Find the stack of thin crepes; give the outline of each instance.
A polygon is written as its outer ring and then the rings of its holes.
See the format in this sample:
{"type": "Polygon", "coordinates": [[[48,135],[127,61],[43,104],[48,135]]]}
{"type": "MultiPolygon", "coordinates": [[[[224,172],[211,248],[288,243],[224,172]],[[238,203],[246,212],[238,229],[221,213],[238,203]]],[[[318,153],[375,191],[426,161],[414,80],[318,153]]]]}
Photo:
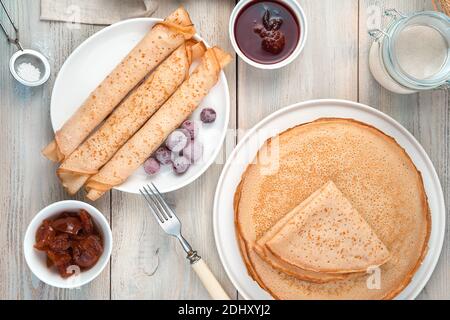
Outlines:
{"type": "Polygon", "coordinates": [[[180,7],[163,21],[154,25],[148,33],[90,95],[83,104],[55,134],[55,139],[42,151],[46,157],[61,164],[57,171],[58,176],[69,193],[73,194],[85,185],[89,191],[88,197],[94,201],[111,188],[124,182],[164,141],[166,137],[190,115],[217,82],[222,68],[231,60],[230,56],[217,47],[207,49],[203,43],[192,39],[195,34],[195,30],[187,12],[180,7]],[[189,70],[193,61],[201,57],[198,67],[189,75],[189,70]]]}
{"type": "Polygon", "coordinates": [[[256,242],[255,250],[261,258],[278,270],[301,280],[317,283],[324,283],[335,280],[340,280],[365,274],[372,269],[381,266],[389,260],[389,251],[367,223],[352,206],[338,189],[334,183],[330,181],[310,196],[276,223],[256,242]]]}
{"type": "Polygon", "coordinates": [[[371,126],[351,119],[326,118],[294,127],[266,141],[255,159],[245,171],[235,193],[234,205],[237,240],[249,275],[265,290],[277,299],[390,299],[396,297],[409,283],[425,257],[431,228],[431,216],[421,175],[403,148],[398,145],[395,140],[371,126]]]}

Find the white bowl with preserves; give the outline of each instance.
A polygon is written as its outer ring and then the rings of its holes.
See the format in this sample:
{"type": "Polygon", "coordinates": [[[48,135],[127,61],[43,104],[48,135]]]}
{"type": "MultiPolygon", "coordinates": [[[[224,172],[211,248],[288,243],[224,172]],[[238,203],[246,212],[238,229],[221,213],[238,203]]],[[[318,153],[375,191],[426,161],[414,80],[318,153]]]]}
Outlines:
{"type": "Polygon", "coordinates": [[[100,211],[91,205],[84,202],[73,200],[66,200],[54,203],[44,208],[33,218],[28,227],[25,234],[23,247],[25,259],[33,274],[42,281],[49,285],[60,288],[75,288],[80,287],[94,280],[105,268],[110,258],[112,249],[112,233],[108,221],[100,211]],[[64,212],[78,212],[82,209],[86,210],[90,215],[94,224],[102,239],[103,245],[103,251],[98,260],[90,269],[77,273],[67,278],[62,278],[55,268],[47,266],[47,261],[46,252],[35,249],[36,237],[37,231],[44,220],[53,218],[64,212]]]}
{"type": "Polygon", "coordinates": [[[231,13],[229,24],[229,34],[230,40],[234,49],[238,55],[243,61],[252,66],[261,69],[269,69],[267,70],[278,69],[287,66],[297,58],[298,58],[306,43],[308,31],[308,23],[303,9],[296,0],[272,0],[268,1],[252,0],[240,0],[231,13]],[[295,19],[299,30],[298,38],[294,48],[288,54],[278,61],[274,62],[263,62],[249,56],[241,46],[239,43],[237,32],[237,21],[243,12],[251,6],[260,2],[265,3],[263,2],[278,4],[282,7],[285,7],[295,19]]]}

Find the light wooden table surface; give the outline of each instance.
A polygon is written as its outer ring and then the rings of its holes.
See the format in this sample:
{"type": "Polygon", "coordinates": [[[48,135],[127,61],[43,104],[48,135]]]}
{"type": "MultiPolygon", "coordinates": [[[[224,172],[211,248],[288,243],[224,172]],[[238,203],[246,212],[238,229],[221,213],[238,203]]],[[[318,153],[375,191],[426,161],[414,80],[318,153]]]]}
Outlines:
{"type": "MultiPolygon", "coordinates": [[[[102,27],[83,25],[78,29],[69,28],[65,23],[39,21],[39,0],[7,0],[6,4],[20,27],[23,45],[42,51],[49,58],[52,68],[51,81],[39,88],[25,88],[14,81],[8,70],[8,60],[15,50],[0,38],[0,298],[7,299],[207,299],[208,295],[185,260],[182,250],[174,240],[166,237],[150,217],[140,197],[113,191],[95,204],[108,218],[112,226],[114,245],[111,261],[103,273],[93,283],[76,290],[66,290],[49,287],[32,276],[23,257],[22,243],[25,230],[30,220],[41,208],[55,201],[70,198],[62,189],[55,175],[55,167],[40,155],[40,151],[52,138],[49,109],[52,86],[61,65],[76,47],[102,27]]],[[[289,104],[315,98],[338,98],[361,102],[381,110],[399,121],[421,142],[435,165],[443,186],[446,202],[449,203],[450,108],[448,91],[436,91],[404,96],[389,93],[375,82],[368,69],[368,51],[371,41],[367,34],[368,8],[396,8],[404,12],[432,9],[431,0],[298,0],[305,10],[310,27],[306,47],[300,58],[286,68],[275,71],[256,70],[237,58],[225,69],[231,92],[231,129],[240,129],[238,136],[269,114],[289,104]]],[[[200,178],[189,186],[168,195],[169,202],[180,213],[185,235],[209,264],[231,297],[240,298],[222,268],[215,246],[212,228],[212,212],[213,196],[222,165],[215,164],[200,178]]],[[[228,36],[228,20],[236,1],[188,0],[184,1],[162,1],[154,17],[164,17],[181,3],[188,9],[199,33],[211,44],[217,44],[233,53],[228,36]]],[[[450,299],[450,249],[448,233],[438,266],[419,298],[426,299],[450,299]]],[[[232,150],[235,139],[230,139],[223,150],[222,159],[232,150]]],[[[5,16],[0,12],[0,18],[5,22],[5,16]]]]}

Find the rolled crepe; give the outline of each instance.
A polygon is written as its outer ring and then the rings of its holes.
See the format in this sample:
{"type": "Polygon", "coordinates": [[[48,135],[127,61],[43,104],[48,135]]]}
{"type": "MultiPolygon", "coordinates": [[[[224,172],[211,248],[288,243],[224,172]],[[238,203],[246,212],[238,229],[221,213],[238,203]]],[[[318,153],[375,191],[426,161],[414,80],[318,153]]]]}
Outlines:
{"type": "Polygon", "coordinates": [[[89,96],[83,104],[55,134],[55,139],[41,152],[49,159],[57,162],[61,161],[71,154],[85,139],[111,112],[120,102],[143,78],[186,40],[191,38],[195,34],[195,30],[187,12],[183,8],[179,8],[162,22],[156,24],[149,32],[115,68],[97,87],[89,96]]]}
{"type": "Polygon", "coordinates": [[[151,116],[176,90],[189,75],[189,70],[192,60],[203,55],[206,50],[204,44],[191,40],[182,45],[176,50],[134,91],[116,108],[101,127],[64,160],[57,172],[58,176],[69,193],[73,194],[81,188],[91,175],[95,174],[114,154],[151,116]]]}
{"type": "Polygon", "coordinates": [[[215,47],[207,50],[199,65],[190,76],[167,101],[147,122],[113,157],[98,173],[89,179],[86,185],[88,192],[87,197],[92,200],[97,199],[113,187],[122,184],[165,140],[170,133],[180,126],[183,121],[192,113],[214,85],[217,83],[221,69],[232,60],[230,56],[217,47],[215,47]]]}

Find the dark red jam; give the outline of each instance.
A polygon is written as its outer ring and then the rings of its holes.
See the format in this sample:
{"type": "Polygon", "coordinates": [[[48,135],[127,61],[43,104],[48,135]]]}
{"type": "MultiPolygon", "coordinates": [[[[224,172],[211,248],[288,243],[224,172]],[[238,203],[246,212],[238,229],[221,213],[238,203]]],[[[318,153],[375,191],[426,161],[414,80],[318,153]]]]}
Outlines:
{"type": "Polygon", "coordinates": [[[74,270],[70,267],[78,266],[81,271],[87,270],[95,265],[103,252],[103,240],[100,233],[95,226],[89,213],[82,209],[78,212],[63,212],[53,219],[47,219],[42,222],[36,233],[36,243],[34,246],[37,250],[45,251],[47,255],[47,267],[55,266],[62,278],[70,277],[74,270]]]}
{"type": "Polygon", "coordinates": [[[253,0],[240,10],[235,22],[234,30],[236,41],[243,54],[255,62],[265,64],[272,64],[280,62],[290,56],[294,51],[297,46],[300,39],[300,26],[296,16],[291,9],[287,5],[280,1],[271,0],[267,1],[257,0],[253,0]]]}

